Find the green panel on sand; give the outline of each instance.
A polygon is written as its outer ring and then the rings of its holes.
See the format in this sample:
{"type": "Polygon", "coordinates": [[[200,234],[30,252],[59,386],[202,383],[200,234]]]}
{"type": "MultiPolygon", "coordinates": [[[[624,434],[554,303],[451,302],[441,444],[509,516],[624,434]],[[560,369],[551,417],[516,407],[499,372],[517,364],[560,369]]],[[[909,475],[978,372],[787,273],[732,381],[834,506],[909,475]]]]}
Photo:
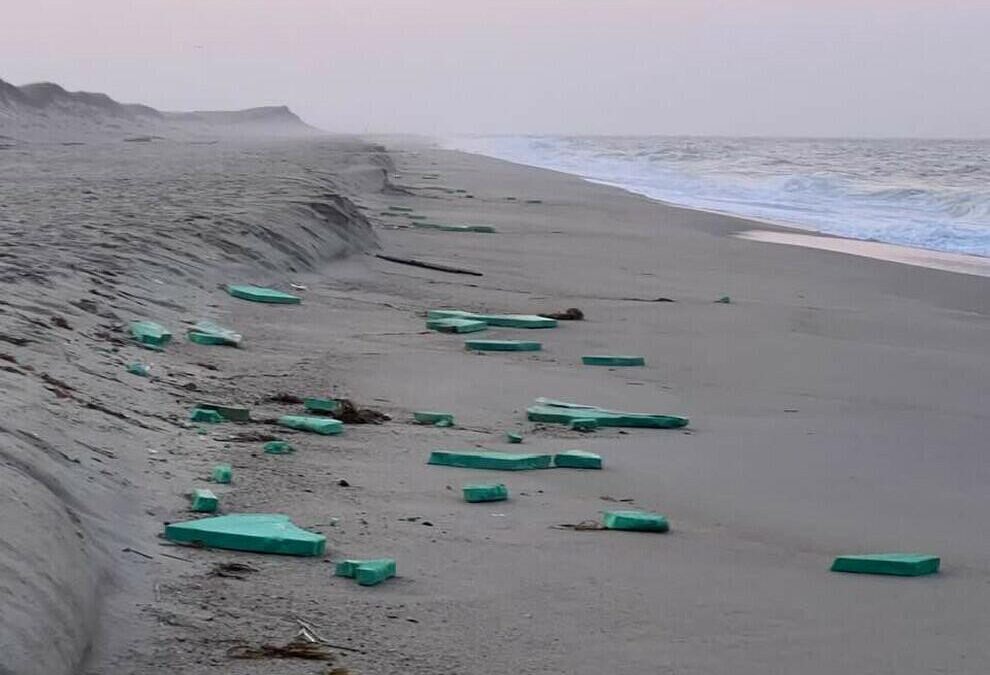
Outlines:
{"type": "Polygon", "coordinates": [[[229,484],[232,480],[232,467],[227,464],[220,464],[213,467],[212,474],[212,480],[217,483],[222,484],[229,484]]]}
{"type": "Polygon", "coordinates": [[[214,345],[238,347],[242,339],[241,335],[231,330],[222,327],[210,321],[200,321],[187,331],[187,339],[194,343],[204,345],[214,345]]]}
{"type": "Polygon", "coordinates": [[[645,358],[641,356],[617,355],[587,355],[582,357],[582,363],[586,365],[601,366],[620,367],[645,366],[645,358]]]}
{"type": "Polygon", "coordinates": [[[279,454],[289,454],[295,451],[294,447],[289,442],[278,440],[265,442],[262,447],[264,452],[267,454],[281,455],[279,454]]]}
{"type": "Polygon", "coordinates": [[[463,497],[465,501],[471,503],[503,501],[508,499],[508,490],[504,484],[499,483],[497,484],[474,484],[464,485],[462,488],[463,497]]]}
{"type": "Polygon", "coordinates": [[[920,576],[934,573],[938,571],[940,563],[940,558],[932,555],[907,553],[885,553],[881,554],[847,555],[837,557],[831,567],[831,571],[857,573],[904,576],[920,576]]]}
{"type": "Polygon", "coordinates": [[[165,528],[164,535],[166,539],[176,542],[200,545],[208,547],[252,552],[307,556],[324,555],[326,539],[323,535],[306,531],[294,525],[288,516],[277,514],[234,514],[169,524],[165,528]]]}
{"type": "Polygon", "coordinates": [[[507,340],[465,340],[465,349],[479,351],[510,351],[523,352],[540,351],[542,347],[541,343],[533,341],[507,340]]]}
{"type": "Polygon", "coordinates": [[[506,442],[512,444],[519,444],[523,442],[523,438],[521,434],[514,432],[506,432],[505,437],[506,442]]]}
{"type": "Polygon", "coordinates": [[[557,327],[557,320],[535,315],[525,315],[513,314],[507,315],[474,313],[461,310],[428,310],[427,319],[458,318],[485,322],[488,326],[499,327],[537,329],[552,328],[557,327]]]}
{"type": "Polygon", "coordinates": [[[218,506],[218,500],[215,494],[211,491],[207,489],[196,489],[193,493],[191,499],[191,510],[197,512],[215,512],[218,506]]]}
{"type": "Polygon", "coordinates": [[[594,419],[600,427],[677,428],[685,427],[690,420],[680,416],[614,411],[587,405],[574,404],[542,398],[535,400],[536,405],[527,408],[527,419],[534,422],[555,423],[569,425],[576,419],[594,419]]]}
{"type": "Polygon", "coordinates": [[[445,412],[429,411],[414,411],[413,416],[415,421],[420,424],[426,424],[433,425],[442,424],[445,426],[451,426],[455,423],[453,414],[445,412]]]}
{"type": "Polygon", "coordinates": [[[426,329],[444,333],[469,333],[487,330],[488,326],[485,322],[470,319],[448,318],[446,319],[428,319],[426,323],[426,329]]]}
{"type": "Polygon", "coordinates": [[[161,350],[172,338],[172,334],[160,324],[150,321],[135,321],[130,324],[130,329],[132,337],[139,343],[145,346],[161,350]]]}
{"type": "Polygon", "coordinates": [[[522,454],[491,452],[478,452],[442,451],[438,450],[431,453],[428,464],[465,468],[489,470],[519,470],[542,469],[550,468],[552,461],[552,456],[548,454],[522,454]]]}
{"type": "Polygon", "coordinates": [[[301,299],[296,296],[273,289],[249,285],[227,285],[226,290],[232,296],[237,298],[255,302],[278,304],[297,304],[301,303],[301,299]]]}
{"type": "Polygon", "coordinates": [[[150,366],[137,362],[129,363],[126,368],[129,373],[143,377],[148,377],[150,374],[150,366]]]}
{"type": "Polygon", "coordinates": [[[303,403],[306,410],[311,411],[330,413],[333,413],[338,411],[340,407],[340,402],[334,399],[313,397],[304,399],[303,403]]]}
{"type": "Polygon", "coordinates": [[[560,468],[595,469],[602,469],[602,458],[597,454],[580,450],[569,450],[554,455],[554,466],[560,468]]]}
{"type": "Polygon", "coordinates": [[[195,408],[191,411],[190,420],[194,422],[215,424],[223,422],[224,418],[220,413],[215,410],[211,410],[202,408],[195,408]]]}
{"type": "Polygon", "coordinates": [[[656,532],[669,532],[669,524],[665,516],[659,514],[640,511],[611,511],[603,513],[603,524],[607,529],[633,531],[656,532]]]}
{"type": "Polygon", "coordinates": [[[196,405],[198,409],[215,411],[228,421],[237,422],[250,422],[250,411],[248,408],[232,406],[228,406],[220,404],[204,402],[198,402],[196,405]]]}
{"type": "Polygon", "coordinates": [[[279,418],[277,423],[282,426],[298,430],[311,432],[324,435],[334,435],[342,433],[343,429],[343,423],[337,420],[318,417],[297,416],[287,415],[279,418]]]}

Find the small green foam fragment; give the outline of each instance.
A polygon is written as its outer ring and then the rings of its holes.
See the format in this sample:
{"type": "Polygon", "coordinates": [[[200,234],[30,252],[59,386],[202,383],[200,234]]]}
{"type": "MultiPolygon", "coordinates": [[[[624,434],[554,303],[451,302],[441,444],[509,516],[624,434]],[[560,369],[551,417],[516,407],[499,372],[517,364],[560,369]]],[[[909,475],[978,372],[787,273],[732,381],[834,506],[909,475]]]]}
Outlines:
{"type": "Polygon", "coordinates": [[[212,474],[212,480],[217,483],[222,484],[227,484],[231,483],[233,474],[232,467],[228,464],[220,464],[213,467],[212,474]]]}
{"type": "Polygon", "coordinates": [[[264,443],[262,447],[264,452],[267,454],[288,454],[295,451],[294,447],[287,441],[275,440],[264,443]]]}
{"type": "Polygon", "coordinates": [[[596,430],[599,426],[598,419],[591,417],[578,417],[570,420],[568,425],[571,430],[582,432],[591,432],[596,430]]]}
{"type": "Polygon", "coordinates": [[[553,423],[569,425],[576,419],[594,419],[600,427],[664,428],[666,429],[685,427],[689,421],[686,417],[606,410],[595,406],[570,403],[543,398],[538,398],[533,406],[527,409],[527,419],[534,422],[553,423]]]}
{"type": "Polygon", "coordinates": [[[150,374],[150,366],[137,362],[129,363],[126,368],[128,373],[143,377],[148,377],[150,374]]]}
{"type": "Polygon", "coordinates": [[[340,407],[340,403],[335,399],[313,397],[309,398],[305,398],[303,402],[305,409],[311,411],[331,413],[337,412],[340,407]]]}
{"type": "Polygon", "coordinates": [[[669,524],[665,516],[659,514],[641,511],[608,511],[603,514],[603,524],[607,529],[633,531],[656,532],[669,532],[669,524]]]}
{"type": "Polygon", "coordinates": [[[211,410],[198,407],[192,410],[190,416],[190,420],[194,422],[214,424],[223,422],[224,420],[223,416],[215,410],[211,410]]]}
{"type": "Polygon", "coordinates": [[[396,575],[396,562],[392,559],[382,559],[378,560],[366,561],[356,566],[354,577],[358,584],[364,586],[374,586],[396,575]]]}
{"type": "Polygon", "coordinates": [[[250,285],[238,285],[232,284],[226,286],[226,290],[232,297],[255,302],[277,304],[297,304],[301,303],[301,299],[297,296],[282,292],[274,289],[250,285]]]}
{"type": "Polygon", "coordinates": [[[153,349],[160,350],[172,339],[172,334],[160,324],[150,321],[133,321],[130,325],[131,336],[142,345],[153,349]]]}
{"type": "Polygon", "coordinates": [[[477,351],[512,351],[523,352],[540,351],[542,347],[541,343],[533,341],[509,340],[465,340],[465,349],[477,351]]]}
{"type": "Polygon", "coordinates": [[[506,432],[505,437],[507,442],[511,444],[519,444],[523,442],[523,438],[521,434],[513,432],[506,432]]]}
{"type": "Polygon", "coordinates": [[[590,452],[579,450],[568,450],[554,455],[554,466],[560,468],[593,469],[602,469],[602,459],[600,455],[590,452]]]}
{"type": "Polygon", "coordinates": [[[464,485],[462,488],[463,497],[466,502],[473,503],[503,501],[508,499],[508,490],[504,484],[498,483],[496,484],[474,484],[464,485]]]}
{"type": "Polygon", "coordinates": [[[464,468],[491,470],[529,470],[550,468],[552,461],[552,456],[548,454],[527,453],[523,454],[505,453],[486,451],[481,452],[463,451],[449,451],[435,450],[431,454],[427,464],[464,468]]]}
{"type": "Polygon", "coordinates": [[[641,356],[619,355],[587,355],[582,357],[582,362],[584,365],[601,366],[622,367],[645,366],[645,358],[641,356]]]}
{"type": "Polygon", "coordinates": [[[725,295],[727,296],[723,296],[713,302],[720,304],[731,304],[732,302],[730,296],[725,295]]]}
{"type": "Polygon", "coordinates": [[[218,499],[212,491],[207,489],[197,489],[192,493],[191,506],[191,510],[197,512],[215,512],[218,506],[218,499]]]}
{"type": "Polygon", "coordinates": [[[187,331],[187,339],[191,342],[203,345],[214,345],[238,347],[242,339],[241,335],[231,330],[222,327],[210,321],[200,321],[187,331]]]}
{"type": "Polygon", "coordinates": [[[409,207],[389,206],[388,209],[390,211],[404,213],[410,213],[414,211],[414,209],[409,207]]]}
{"type": "Polygon", "coordinates": [[[232,514],[170,524],[165,527],[164,536],[171,541],[224,549],[252,552],[305,556],[321,556],[325,551],[325,536],[298,528],[292,523],[289,517],[281,514],[232,514]]]}
{"type": "Polygon", "coordinates": [[[533,315],[511,314],[482,314],[469,312],[461,310],[444,310],[428,310],[427,315],[428,320],[441,319],[460,319],[486,322],[488,326],[497,327],[538,329],[555,328],[558,324],[555,319],[533,315]]]}
{"type": "Polygon", "coordinates": [[[337,420],[320,417],[297,416],[287,415],[278,419],[277,423],[282,426],[298,430],[311,432],[323,435],[336,435],[343,432],[343,424],[337,420]]]}
{"type": "Polygon", "coordinates": [[[444,333],[466,333],[477,332],[487,330],[488,326],[486,322],[468,319],[449,318],[445,319],[428,319],[426,323],[426,329],[444,333]]]}
{"type": "Polygon", "coordinates": [[[209,402],[197,402],[196,407],[203,410],[211,410],[217,412],[224,420],[235,422],[250,422],[250,410],[244,407],[232,406],[209,402]]]}
{"type": "Polygon", "coordinates": [[[831,567],[831,571],[841,572],[871,574],[903,576],[919,576],[936,573],[939,569],[940,563],[940,558],[932,555],[909,553],[882,553],[880,554],[846,555],[837,557],[831,567]]]}
{"type": "Polygon", "coordinates": [[[438,425],[442,423],[448,426],[454,425],[454,418],[453,414],[445,412],[429,411],[413,411],[413,419],[419,424],[438,425]]]}

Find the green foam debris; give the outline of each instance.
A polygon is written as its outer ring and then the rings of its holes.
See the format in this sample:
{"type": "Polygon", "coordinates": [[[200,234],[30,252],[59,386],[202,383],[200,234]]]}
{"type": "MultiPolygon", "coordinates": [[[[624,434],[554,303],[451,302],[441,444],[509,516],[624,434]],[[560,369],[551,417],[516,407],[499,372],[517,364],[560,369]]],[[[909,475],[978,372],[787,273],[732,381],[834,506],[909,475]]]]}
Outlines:
{"type": "Polygon", "coordinates": [[[465,349],[477,351],[516,351],[521,352],[540,351],[542,347],[541,343],[533,341],[509,340],[465,340],[465,349]]]}
{"type": "Polygon", "coordinates": [[[543,398],[537,398],[534,406],[527,408],[527,419],[534,422],[553,423],[569,425],[576,419],[594,419],[600,427],[676,428],[687,426],[689,419],[680,416],[614,411],[588,405],[570,403],[543,398]]]}
{"type": "Polygon", "coordinates": [[[428,319],[426,323],[427,329],[445,333],[466,333],[477,332],[487,330],[488,324],[482,321],[467,319],[449,318],[447,319],[428,319]]]}
{"type": "Polygon", "coordinates": [[[919,576],[936,573],[940,565],[940,558],[932,555],[909,553],[884,553],[880,554],[846,555],[837,557],[831,567],[831,571],[842,572],[887,575],[904,576],[919,576]]]}
{"type": "Polygon", "coordinates": [[[197,512],[215,512],[218,506],[218,499],[212,491],[207,489],[197,489],[192,493],[191,510],[197,512]]]}
{"type": "Polygon", "coordinates": [[[340,407],[340,403],[335,399],[313,397],[309,398],[305,398],[303,402],[305,409],[309,411],[331,413],[337,412],[340,407]]]}
{"type": "Polygon", "coordinates": [[[462,488],[463,497],[466,502],[473,503],[503,501],[508,499],[508,490],[504,484],[498,483],[496,484],[474,484],[464,485],[462,488]]]}
{"type": "Polygon", "coordinates": [[[409,207],[389,206],[388,210],[395,212],[406,213],[410,213],[414,211],[414,209],[409,207]]]}
{"type": "Polygon", "coordinates": [[[429,229],[446,232],[477,233],[496,233],[495,227],[484,225],[446,225],[435,223],[418,221],[411,224],[418,229],[429,229]]]}
{"type": "Polygon", "coordinates": [[[569,420],[569,428],[572,430],[582,432],[591,432],[596,430],[599,426],[598,420],[591,417],[579,417],[569,420]]]}
{"type": "Polygon", "coordinates": [[[255,302],[277,304],[297,304],[301,303],[301,299],[297,296],[273,289],[251,285],[235,285],[226,285],[227,292],[232,296],[241,299],[255,302]]]}
{"type": "Polygon", "coordinates": [[[219,464],[214,466],[212,472],[212,480],[217,483],[222,484],[229,484],[232,480],[232,467],[228,464],[219,464]]]}
{"type": "Polygon", "coordinates": [[[277,422],[279,425],[298,430],[311,432],[323,435],[336,435],[342,433],[343,429],[343,423],[337,420],[320,417],[313,417],[288,415],[279,418],[277,422]]]}
{"type": "Polygon", "coordinates": [[[190,416],[190,420],[194,422],[214,424],[223,422],[224,420],[223,416],[218,411],[197,407],[192,410],[190,416]]]}
{"type": "Polygon", "coordinates": [[[609,511],[603,513],[603,524],[607,529],[633,531],[654,532],[669,532],[669,524],[665,516],[659,514],[641,511],[609,511]]]}
{"type": "Polygon", "coordinates": [[[277,514],[233,514],[169,524],[165,527],[164,536],[170,541],[199,545],[208,547],[253,552],[305,556],[321,556],[325,550],[325,536],[298,528],[293,524],[288,516],[277,514]]]}
{"type": "Polygon", "coordinates": [[[550,318],[533,315],[510,314],[506,315],[498,314],[486,314],[474,313],[461,310],[428,310],[427,315],[428,320],[453,318],[478,321],[482,321],[491,327],[499,327],[537,329],[553,328],[557,326],[557,320],[550,318]]]}
{"type": "Polygon", "coordinates": [[[437,425],[442,424],[446,426],[451,426],[455,423],[453,414],[445,412],[429,411],[414,411],[413,416],[415,421],[420,424],[424,424],[437,425]]]}
{"type": "Polygon", "coordinates": [[[242,339],[241,335],[231,330],[222,327],[210,321],[200,321],[187,331],[187,339],[194,343],[204,345],[214,345],[238,347],[242,339]]]}
{"type": "Polygon", "coordinates": [[[359,585],[368,586],[376,585],[396,575],[396,563],[394,559],[384,558],[385,559],[362,560],[348,560],[340,561],[335,564],[335,572],[336,576],[355,579],[359,585]]]}
{"type": "Polygon", "coordinates": [[[275,440],[264,443],[262,447],[264,452],[267,454],[288,454],[295,451],[294,447],[287,441],[275,440]]]}
{"type": "Polygon", "coordinates": [[[600,455],[590,452],[579,450],[568,450],[554,455],[554,466],[560,468],[593,469],[602,469],[602,460],[600,455]]]}
{"type": "Polygon", "coordinates": [[[221,404],[208,402],[197,402],[196,406],[198,409],[216,411],[224,420],[235,422],[250,422],[250,411],[247,407],[229,406],[221,404]]]}
{"type": "Polygon", "coordinates": [[[130,325],[131,336],[141,345],[157,350],[161,350],[172,338],[171,332],[159,324],[151,321],[133,321],[130,325]]]}
{"type": "Polygon", "coordinates": [[[507,442],[511,444],[518,444],[522,443],[523,439],[522,435],[518,433],[512,432],[506,432],[505,437],[507,442]]]}
{"type": "Polygon", "coordinates": [[[127,372],[142,377],[148,377],[150,374],[150,366],[137,362],[133,362],[127,365],[127,372]]]}
{"type": "Polygon", "coordinates": [[[582,357],[582,363],[585,365],[618,367],[645,366],[645,358],[641,356],[619,355],[587,355],[582,357]]]}
{"type": "Polygon", "coordinates": [[[488,470],[521,470],[544,469],[550,468],[552,461],[552,456],[548,454],[527,453],[523,454],[507,453],[488,451],[475,452],[471,451],[448,451],[436,450],[431,453],[428,464],[435,465],[488,470]]]}

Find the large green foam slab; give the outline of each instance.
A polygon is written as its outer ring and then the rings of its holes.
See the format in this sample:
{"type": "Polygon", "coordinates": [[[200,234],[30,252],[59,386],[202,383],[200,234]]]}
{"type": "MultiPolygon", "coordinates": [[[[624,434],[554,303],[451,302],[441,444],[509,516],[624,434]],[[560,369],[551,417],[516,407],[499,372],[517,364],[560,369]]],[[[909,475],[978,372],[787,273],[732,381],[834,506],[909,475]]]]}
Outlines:
{"type": "Polygon", "coordinates": [[[488,326],[485,322],[470,319],[450,318],[445,319],[428,319],[426,324],[427,329],[445,333],[469,333],[487,330],[488,326]]]}
{"type": "Polygon", "coordinates": [[[641,356],[619,355],[587,355],[582,357],[582,363],[586,365],[601,366],[620,367],[645,366],[645,358],[641,356]]]}
{"type": "Polygon", "coordinates": [[[297,304],[301,303],[301,299],[296,296],[273,289],[249,285],[227,285],[226,290],[232,296],[237,298],[255,302],[277,304],[297,304]]]}
{"type": "Polygon", "coordinates": [[[831,567],[831,571],[842,572],[903,576],[920,576],[934,573],[938,571],[940,563],[940,558],[932,555],[908,553],[884,553],[880,554],[845,555],[837,557],[831,567]]]}
{"type": "Polygon", "coordinates": [[[504,484],[498,483],[496,484],[474,484],[464,485],[462,488],[463,497],[466,502],[473,503],[503,501],[508,499],[508,490],[504,484]]]}
{"type": "Polygon", "coordinates": [[[431,454],[427,464],[466,468],[489,470],[521,470],[544,469],[550,468],[552,461],[552,456],[548,454],[537,454],[527,453],[523,454],[494,452],[448,451],[435,450],[431,454]]]}
{"type": "Polygon", "coordinates": [[[512,314],[508,315],[471,313],[461,310],[428,310],[427,319],[457,318],[464,319],[482,321],[490,326],[497,327],[526,328],[532,329],[553,328],[557,326],[557,320],[535,315],[524,315],[512,314]]]}
{"type": "Polygon", "coordinates": [[[466,349],[478,351],[519,351],[523,352],[540,351],[542,347],[541,343],[533,341],[507,340],[466,340],[465,345],[466,349]]]}
{"type": "Polygon", "coordinates": [[[177,542],[200,545],[208,547],[253,552],[305,556],[320,556],[325,552],[325,536],[298,528],[293,524],[288,516],[277,514],[232,514],[170,524],[165,527],[164,538],[177,542]]]}
{"type": "Polygon", "coordinates": [[[194,343],[204,345],[214,345],[238,347],[242,339],[241,335],[231,330],[222,327],[210,321],[200,321],[187,331],[187,339],[194,343]]]}
{"type": "Polygon", "coordinates": [[[633,531],[654,532],[669,532],[669,524],[665,516],[654,513],[639,511],[608,511],[603,514],[603,524],[607,529],[633,531]]]}
{"type": "Polygon", "coordinates": [[[216,403],[204,402],[199,402],[195,405],[198,409],[214,411],[226,420],[236,422],[250,422],[250,410],[244,407],[230,406],[216,403]]]}
{"type": "Polygon", "coordinates": [[[139,343],[145,346],[160,350],[172,339],[172,333],[160,324],[150,321],[135,321],[130,324],[130,329],[132,337],[139,343]]]}
{"type": "Polygon", "coordinates": [[[553,423],[569,425],[576,419],[594,419],[602,427],[679,428],[686,426],[690,420],[679,416],[606,410],[598,407],[539,398],[535,401],[535,405],[527,408],[527,419],[534,422],[553,423]]]}
{"type": "Polygon", "coordinates": [[[287,415],[278,419],[278,424],[293,429],[325,435],[334,435],[342,433],[343,429],[343,423],[337,420],[320,417],[297,416],[287,415]]]}
{"type": "Polygon", "coordinates": [[[569,450],[554,455],[554,466],[560,468],[595,469],[602,469],[602,460],[600,455],[582,450],[569,450]]]}

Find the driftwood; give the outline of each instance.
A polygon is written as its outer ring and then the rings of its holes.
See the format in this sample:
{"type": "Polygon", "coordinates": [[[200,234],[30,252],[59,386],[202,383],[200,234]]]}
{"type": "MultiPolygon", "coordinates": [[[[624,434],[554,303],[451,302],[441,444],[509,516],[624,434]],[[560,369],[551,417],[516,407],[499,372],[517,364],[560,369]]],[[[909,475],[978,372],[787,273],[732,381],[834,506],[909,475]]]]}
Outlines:
{"type": "Polygon", "coordinates": [[[408,258],[404,258],[380,254],[376,254],[377,258],[396,263],[427,269],[456,274],[475,276],[484,276],[481,272],[460,268],[430,263],[408,258]]]}

